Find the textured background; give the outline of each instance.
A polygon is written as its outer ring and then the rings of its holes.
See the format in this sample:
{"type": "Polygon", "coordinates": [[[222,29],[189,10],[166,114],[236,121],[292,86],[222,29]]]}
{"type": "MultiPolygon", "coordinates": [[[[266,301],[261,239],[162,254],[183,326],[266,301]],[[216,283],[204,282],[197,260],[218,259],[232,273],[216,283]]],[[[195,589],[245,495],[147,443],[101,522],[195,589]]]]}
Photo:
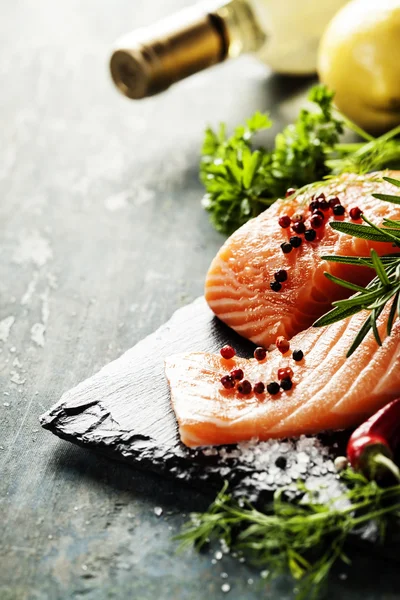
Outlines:
{"type": "MultiPolygon", "coordinates": [[[[226,558],[214,565],[211,556],[188,553],[177,558],[171,535],[179,529],[188,510],[205,506],[201,496],[185,488],[111,462],[59,440],[39,428],[38,416],[66,390],[116,357],[166,320],[174,310],[201,294],[205,270],[223,238],[211,229],[199,203],[202,191],[197,179],[198,152],[204,126],[225,118],[232,126],[256,109],[268,108],[281,126],[297,112],[302,84],[270,76],[265,68],[249,58],[216,68],[176,87],[162,96],[136,104],[118,96],[108,77],[107,60],[112,42],[121,33],[191,3],[184,0],[58,0],[3,2],[0,9],[0,465],[0,596],[2,600],[114,599],[221,599],[222,573],[229,573],[230,599],[292,599],[290,583],[283,579],[267,589],[247,566],[226,558]],[[153,512],[156,506],[164,508],[161,518],[153,512]]],[[[374,558],[360,556],[350,571],[339,570],[331,580],[329,599],[392,600],[399,598],[397,569],[374,558]]]]}

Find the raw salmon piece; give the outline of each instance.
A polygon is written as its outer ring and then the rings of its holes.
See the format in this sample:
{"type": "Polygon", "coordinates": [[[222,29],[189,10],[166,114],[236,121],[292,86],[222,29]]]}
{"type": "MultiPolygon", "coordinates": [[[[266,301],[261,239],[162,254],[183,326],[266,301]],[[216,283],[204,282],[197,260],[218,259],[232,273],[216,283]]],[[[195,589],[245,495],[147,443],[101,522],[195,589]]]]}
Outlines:
{"type": "MultiPolygon", "coordinates": [[[[219,318],[244,337],[266,347],[273,343],[279,334],[290,338],[309,326],[329,309],[332,301],[348,296],[350,292],[324,278],[325,271],[363,286],[375,275],[369,268],[344,265],[322,261],[321,256],[331,254],[369,256],[372,247],[381,255],[395,251],[390,244],[374,243],[336,232],[327,225],[317,230],[317,240],[311,243],[304,240],[300,247],[292,250],[290,254],[283,254],[279,246],[295,233],[278,225],[279,216],[303,213],[308,218],[310,214],[308,207],[311,197],[311,192],[293,200],[279,200],[261,215],[245,224],[228,239],[212,262],[206,278],[205,297],[210,307],[219,318]],[[279,292],[271,291],[270,284],[274,279],[274,272],[284,268],[288,273],[288,278],[279,292]]],[[[400,220],[400,206],[374,199],[371,194],[375,192],[395,194],[397,187],[380,180],[383,175],[400,177],[400,173],[386,171],[367,176],[344,175],[331,180],[329,184],[312,191],[317,197],[322,192],[328,197],[337,195],[347,211],[345,217],[334,217],[330,209],[328,222],[334,220],[349,220],[348,210],[357,205],[371,221],[380,224],[384,217],[400,220]]]]}
{"type": "Polygon", "coordinates": [[[261,441],[271,438],[282,438],[346,428],[359,424],[388,402],[400,395],[400,319],[395,322],[391,337],[385,337],[385,326],[388,312],[382,312],[379,328],[383,345],[379,348],[372,334],[368,335],[352,356],[346,360],[346,353],[366,317],[366,313],[360,313],[346,320],[321,329],[311,328],[293,337],[291,349],[303,349],[304,359],[296,364],[289,352],[284,358],[277,349],[269,353],[264,364],[252,359],[237,358],[227,361],[219,355],[204,353],[177,354],[166,359],[166,374],[170,385],[172,403],[178,422],[182,442],[190,447],[226,444],[257,438],[261,441]],[[225,390],[219,380],[234,368],[242,368],[250,383],[277,381],[278,368],[290,366],[294,373],[292,390],[273,396],[267,394],[242,396],[235,390],[225,390]]]}

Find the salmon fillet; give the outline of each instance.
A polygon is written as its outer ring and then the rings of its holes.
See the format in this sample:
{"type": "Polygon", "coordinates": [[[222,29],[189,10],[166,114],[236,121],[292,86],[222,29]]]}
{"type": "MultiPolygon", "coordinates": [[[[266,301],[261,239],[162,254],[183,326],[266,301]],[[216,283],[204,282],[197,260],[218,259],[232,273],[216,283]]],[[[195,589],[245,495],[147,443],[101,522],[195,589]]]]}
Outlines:
{"type": "Polygon", "coordinates": [[[295,336],[291,341],[292,349],[301,349],[305,353],[302,361],[296,363],[288,352],[288,359],[277,350],[270,352],[262,364],[253,359],[236,358],[227,361],[219,355],[201,352],[175,355],[166,359],[166,375],[170,385],[172,403],[178,422],[182,442],[190,447],[225,444],[257,438],[261,441],[271,438],[282,438],[346,428],[360,423],[388,402],[399,396],[400,388],[400,321],[396,320],[391,337],[385,337],[385,325],[388,313],[382,312],[379,328],[383,345],[379,348],[372,334],[368,335],[352,356],[346,360],[346,353],[366,317],[366,313],[360,313],[346,320],[321,329],[311,328],[295,336]],[[251,383],[276,381],[278,369],[288,366],[293,370],[293,389],[272,396],[267,393],[260,395],[241,395],[235,390],[225,390],[219,380],[234,368],[242,368],[246,377],[251,383]]]}
{"type": "Polygon", "coordinates": [[[386,171],[367,176],[343,175],[316,189],[295,199],[280,199],[261,215],[245,224],[228,239],[212,262],[206,278],[205,297],[211,309],[225,323],[244,337],[267,348],[274,343],[277,336],[282,335],[289,338],[310,326],[314,321],[328,310],[332,301],[348,296],[350,292],[324,278],[325,271],[360,285],[366,285],[373,276],[373,271],[367,268],[331,263],[321,260],[321,256],[331,254],[355,256],[369,256],[371,248],[375,248],[379,254],[386,254],[394,251],[391,245],[358,239],[332,230],[327,223],[333,220],[349,220],[348,210],[355,206],[359,207],[370,220],[380,225],[383,218],[400,219],[400,206],[373,199],[372,193],[396,193],[396,187],[381,180],[382,176],[400,177],[400,172],[386,171]],[[315,242],[303,242],[299,248],[295,248],[288,254],[283,254],[279,246],[294,234],[290,228],[284,229],[277,223],[280,216],[301,213],[308,218],[310,214],[308,207],[312,194],[318,195],[323,192],[327,198],[337,196],[347,211],[344,217],[334,217],[331,211],[324,227],[318,230],[315,242]],[[280,269],[285,269],[289,277],[279,292],[271,291],[270,284],[274,279],[274,273],[280,269]]]}

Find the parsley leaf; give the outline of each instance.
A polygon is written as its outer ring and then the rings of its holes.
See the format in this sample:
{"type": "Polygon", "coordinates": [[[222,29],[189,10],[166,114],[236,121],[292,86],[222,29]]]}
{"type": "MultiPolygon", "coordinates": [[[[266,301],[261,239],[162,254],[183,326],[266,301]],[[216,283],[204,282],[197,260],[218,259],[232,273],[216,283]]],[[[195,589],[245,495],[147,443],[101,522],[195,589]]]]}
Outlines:
{"type": "Polygon", "coordinates": [[[221,124],[217,131],[207,127],[204,139],[200,169],[200,177],[206,191],[202,204],[210,214],[211,221],[217,230],[225,234],[230,234],[250,219],[258,215],[286,192],[289,187],[299,188],[330,176],[347,171],[363,173],[400,160],[400,142],[394,138],[400,133],[400,127],[375,140],[341,115],[333,107],[334,94],[323,85],[318,85],[310,90],[309,100],[314,106],[313,110],[302,108],[295,123],[289,125],[276,136],[274,146],[271,150],[263,148],[253,149],[254,135],[271,127],[272,123],[268,115],[257,112],[242,126],[236,127],[232,136],[228,137],[225,125],[221,124]],[[354,131],[365,139],[362,143],[340,144],[340,137],[346,127],[354,131]]]}

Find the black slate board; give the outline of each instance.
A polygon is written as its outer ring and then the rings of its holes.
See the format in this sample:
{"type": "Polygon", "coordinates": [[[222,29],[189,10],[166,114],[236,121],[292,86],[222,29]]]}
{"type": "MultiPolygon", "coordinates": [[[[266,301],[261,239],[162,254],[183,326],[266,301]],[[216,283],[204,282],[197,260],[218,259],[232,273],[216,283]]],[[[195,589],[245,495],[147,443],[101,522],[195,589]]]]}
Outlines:
{"type": "Polygon", "coordinates": [[[218,449],[190,450],[180,443],[175,419],[170,403],[169,389],[164,374],[164,357],[177,352],[200,350],[215,351],[228,342],[235,346],[239,356],[251,357],[254,346],[221,323],[212,313],[202,297],[191,304],[177,311],[167,323],[96,374],[64,394],[59,402],[41,417],[41,424],[60,437],[80,445],[91,447],[111,457],[179,480],[183,480],[212,494],[227,480],[236,493],[244,492],[254,499],[259,499],[279,486],[301,478],[316,477],[329,485],[333,492],[337,485],[332,460],[334,454],[341,453],[347,434],[338,434],[317,438],[303,438],[294,442],[274,441],[256,446],[257,460],[249,444],[218,449]]]}

